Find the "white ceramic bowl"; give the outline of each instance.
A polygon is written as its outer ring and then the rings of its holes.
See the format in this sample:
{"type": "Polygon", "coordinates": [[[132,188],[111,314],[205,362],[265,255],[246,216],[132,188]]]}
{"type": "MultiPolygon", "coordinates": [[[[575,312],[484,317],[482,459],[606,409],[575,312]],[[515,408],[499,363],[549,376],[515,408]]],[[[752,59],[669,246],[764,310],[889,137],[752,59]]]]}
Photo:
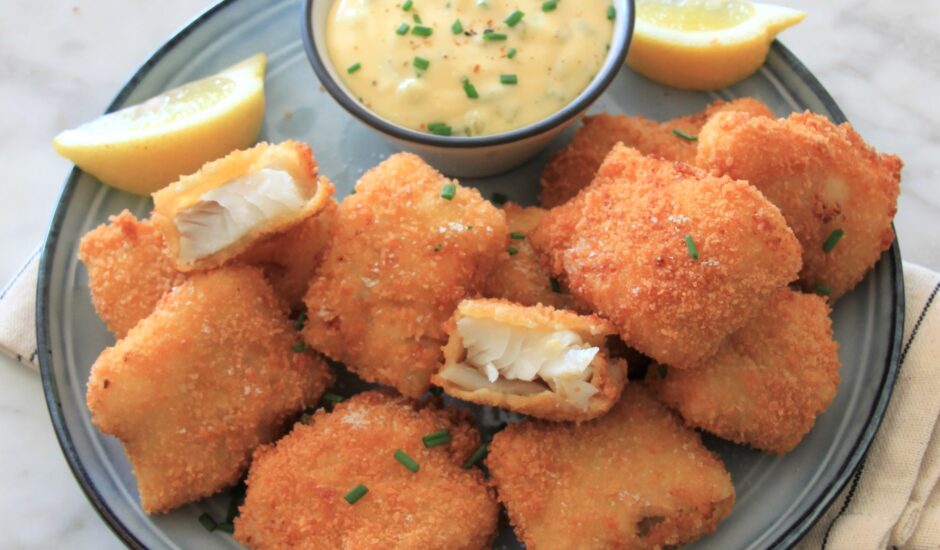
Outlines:
{"type": "Polygon", "coordinates": [[[463,177],[483,177],[505,172],[523,163],[541,151],[554,138],[578,118],[609,86],[624,63],[632,36],[635,15],[634,0],[612,0],[616,13],[614,31],[606,59],[592,82],[570,103],[550,116],[537,122],[511,131],[490,135],[468,137],[458,136],[441,136],[420,132],[389,121],[362,105],[347,89],[328,55],[326,41],[326,25],[333,0],[306,0],[303,12],[302,37],[308,58],[323,86],[342,107],[359,120],[371,127],[400,148],[417,154],[447,175],[463,177]]]}

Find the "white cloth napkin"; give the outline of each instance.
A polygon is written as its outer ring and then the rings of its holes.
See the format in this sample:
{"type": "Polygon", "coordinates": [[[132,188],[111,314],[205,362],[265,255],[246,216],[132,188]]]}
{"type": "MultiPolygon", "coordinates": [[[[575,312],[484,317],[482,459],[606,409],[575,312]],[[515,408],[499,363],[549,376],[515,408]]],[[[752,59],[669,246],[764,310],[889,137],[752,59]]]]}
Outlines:
{"type": "MultiPolygon", "coordinates": [[[[798,550],[856,550],[893,548],[917,550],[940,549],[940,416],[940,297],[940,275],[915,265],[905,263],[906,313],[900,373],[883,423],[865,459],[848,484],[826,513],[798,546],[798,550]]],[[[0,350],[32,369],[38,369],[35,328],[35,297],[39,262],[37,252],[0,294],[0,350]]]]}

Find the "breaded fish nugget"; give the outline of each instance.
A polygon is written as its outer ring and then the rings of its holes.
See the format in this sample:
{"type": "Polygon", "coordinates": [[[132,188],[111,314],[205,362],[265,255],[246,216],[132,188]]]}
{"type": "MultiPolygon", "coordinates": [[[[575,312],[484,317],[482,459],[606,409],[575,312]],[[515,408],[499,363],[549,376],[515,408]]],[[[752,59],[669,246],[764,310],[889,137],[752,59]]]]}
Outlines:
{"type": "Polygon", "coordinates": [[[264,237],[284,232],[326,207],[334,192],[334,186],[325,178],[318,175],[316,162],[308,145],[293,141],[286,141],[277,145],[261,143],[250,149],[233,152],[222,158],[206,164],[197,173],[186,176],[153,194],[154,206],[152,221],[163,234],[170,253],[178,269],[184,272],[217,267],[245,251],[264,237]]]}
{"type": "Polygon", "coordinates": [[[577,304],[575,299],[557,279],[553,279],[541,262],[528,240],[528,235],[548,212],[538,207],[522,207],[512,203],[508,203],[503,207],[511,237],[509,246],[515,251],[511,254],[506,252],[486,281],[483,293],[484,297],[505,299],[523,305],[535,305],[540,304],[562,309],[583,310],[585,306],[577,304]]]}
{"type": "Polygon", "coordinates": [[[706,175],[702,170],[646,156],[619,144],[611,151],[590,187],[571,201],[550,211],[530,237],[534,247],[551,260],[551,272],[566,279],[571,292],[616,326],[625,342],[655,360],[679,368],[688,368],[716,352],[722,340],[757,314],[776,290],[795,279],[800,267],[800,247],[778,209],[748,183],[706,175]]]}
{"type": "Polygon", "coordinates": [[[512,424],[494,437],[486,463],[517,535],[529,550],[578,548],[583,550],[658,548],[686,543],[715,530],[718,523],[730,513],[736,496],[731,479],[720,459],[703,446],[697,433],[682,426],[678,419],[639,384],[626,386],[622,399],[604,416],[581,425],[535,422],[512,424]]]}
{"type": "Polygon", "coordinates": [[[149,315],[164,294],[186,278],[176,269],[170,257],[166,253],[162,234],[147,220],[140,221],[126,209],[119,215],[110,217],[108,225],[103,224],[83,236],[80,242],[78,255],[88,271],[89,288],[93,304],[100,318],[117,338],[121,338],[142,319],[149,315]]]}
{"type": "Polygon", "coordinates": [[[323,262],[306,296],[309,318],[303,335],[308,343],[368,381],[390,384],[406,396],[417,397],[429,389],[431,374],[437,369],[446,337],[442,326],[462,299],[479,292],[507,245],[507,229],[504,214],[480,196],[479,192],[447,179],[415,155],[401,153],[392,156],[363,175],[356,187],[356,193],[345,198],[339,206],[335,230],[323,262]]]}
{"type": "Polygon", "coordinates": [[[640,116],[612,115],[604,113],[584,118],[582,127],[577,130],[571,144],[553,156],[543,171],[541,182],[540,204],[547,209],[564,203],[590,184],[597,170],[613,146],[620,142],[643,153],[658,156],[668,160],[693,164],[696,154],[696,141],[681,138],[673,130],[678,130],[690,136],[696,136],[709,118],[720,112],[745,112],[755,116],[774,116],[769,108],[758,100],[750,98],[740,98],[729,102],[717,101],[707,106],[703,112],[677,118],[661,123],[640,116]]]}
{"type": "Polygon", "coordinates": [[[774,454],[783,454],[793,449],[814,425],[816,417],[826,409],[835,397],[839,383],[839,366],[838,346],[833,337],[826,299],[785,289],[779,291],[757,317],[726,339],[715,356],[701,361],[696,368],[685,370],[649,368],[647,382],[661,399],[680,413],[688,425],[706,430],[720,437],[774,454]]]}
{"type": "Polygon", "coordinates": [[[540,305],[527,307],[502,300],[483,299],[462,301],[446,327],[450,337],[444,349],[444,364],[431,380],[450,395],[466,401],[503,408],[549,420],[588,420],[607,412],[619,397],[626,379],[626,363],[621,359],[611,359],[607,353],[605,338],[617,332],[606,320],[540,305]]]}
{"type": "Polygon", "coordinates": [[[333,412],[317,411],[309,426],[298,423],[289,435],[275,444],[257,450],[247,481],[246,499],[235,522],[235,539],[252,549],[390,548],[395,549],[487,549],[496,535],[499,508],[479,469],[461,467],[479,445],[479,436],[468,415],[369,391],[336,406],[333,412]],[[451,443],[427,448],[421,438],[443,429],[449,430],[451,443]],[[343,497],[361,483],[369,491],[351,504],[343,497]],[[415,462],[418,470],[414,473],[395,458],[398,451],[415,462]]]}
{"type": "Polygon", "coordinates": [[[254,448],[279,438],[291,419],[306,406],[314,405],[333,378],[324,360],[310,352],[294,351],[299,339],[281,303],[256,267],[227,267],[204,274],[195,274],[164,296],[153,313],[130,330],[127,336],[102,352],[92,367],[86,401],[94,424],[104,433],[117,437],[123,444],[136,476],[143,510],[159,514],[214,493],[237,482],[247,468],[254,448]]]}
{"type": "Polygon", "coordinates": [[[743,114],[727,113],[715,117],[702,129],[696,163],[717,173],[748,181],[779,207],[803,247],[803,267],[800,280],[806,290],[829,295],[832,301],[856,286],[895,239],[891,223],[896,211],[902,163],[897,156],[876,153],[847,123],[837,126],[824,117],[807,112],[784,119],[752,118],[743,114]]]}

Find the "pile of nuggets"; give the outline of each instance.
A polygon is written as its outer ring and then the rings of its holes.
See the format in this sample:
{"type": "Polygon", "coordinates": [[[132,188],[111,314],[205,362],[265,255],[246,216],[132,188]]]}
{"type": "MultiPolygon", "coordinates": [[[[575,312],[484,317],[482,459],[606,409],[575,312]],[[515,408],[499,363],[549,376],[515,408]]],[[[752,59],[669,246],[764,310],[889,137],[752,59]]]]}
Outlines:
{"type": "Polygon", "coordinates": [[[494,204],[410,154],[395,154],[360,177],[353,193],[337,203],[308,146],[293,141],[238,151],[155,193],[152,217],[141,221],[125,211],[83,237],[80,248],[96,310],[118,340],[92,366],[86,401],[98,429],[121,440],[137,479],[143,510],[162,514],[245,481],[246,493],[233,524],[235,539],[251,548],[485,548],[495,540],[501,505],[526,548],[658,548],[686,543],[714,530],[736,501],[731,477],[719,457],[704,447],[697,429],[775,455],[794,449],[837,395],[840,363],[829,316],[831,304],[861,281],[890,243],[902,162],[868,147],[851,128],[807,112],[779,119],[753,98],[711,105],[702,113],[660,123],[637,117],[602,114],[586,118],[571,144],[551,159],[542,176],[541,208],[494,204]],[[483,438],[466,406],[443,406],[440,390],[459,400],[529,416],[483,438]],[[378,388],[341,399],[328,358],[378,388]]]}

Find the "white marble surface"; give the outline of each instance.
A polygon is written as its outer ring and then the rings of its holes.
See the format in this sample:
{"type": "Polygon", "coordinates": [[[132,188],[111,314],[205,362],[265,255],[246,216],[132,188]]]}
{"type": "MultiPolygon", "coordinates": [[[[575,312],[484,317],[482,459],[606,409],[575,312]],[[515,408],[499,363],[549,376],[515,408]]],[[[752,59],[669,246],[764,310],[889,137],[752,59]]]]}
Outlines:
{"type": "MultiPolygon", "coordinates": [[[[6,175],[0,189],[0,282],[8,280],[43,238],[60,189],[72,166],[54,154],[50,141],[57,132],[99,115],[138,65],[178,27],[213,3],[206,0],[102,0],[88,1],[0,1],[0,162],[6,175]]],[[[809,11],[808,19],[781,38],[824,84],[862,135],[879,150],[896,153],[905,161],[897,225],[904,258],[940,271],[940,104],[936,99],[940,84],[940,37],[935,30],[940,18],[940,2],[931,0],[827,0],[777,0],[781,3],[809,11]]],[[[37,374],[0,357],[0,488],[0,529],[3,548],[108,548],[121,546],[83,496],[63,460],[49,422],[37,374]]]]}

